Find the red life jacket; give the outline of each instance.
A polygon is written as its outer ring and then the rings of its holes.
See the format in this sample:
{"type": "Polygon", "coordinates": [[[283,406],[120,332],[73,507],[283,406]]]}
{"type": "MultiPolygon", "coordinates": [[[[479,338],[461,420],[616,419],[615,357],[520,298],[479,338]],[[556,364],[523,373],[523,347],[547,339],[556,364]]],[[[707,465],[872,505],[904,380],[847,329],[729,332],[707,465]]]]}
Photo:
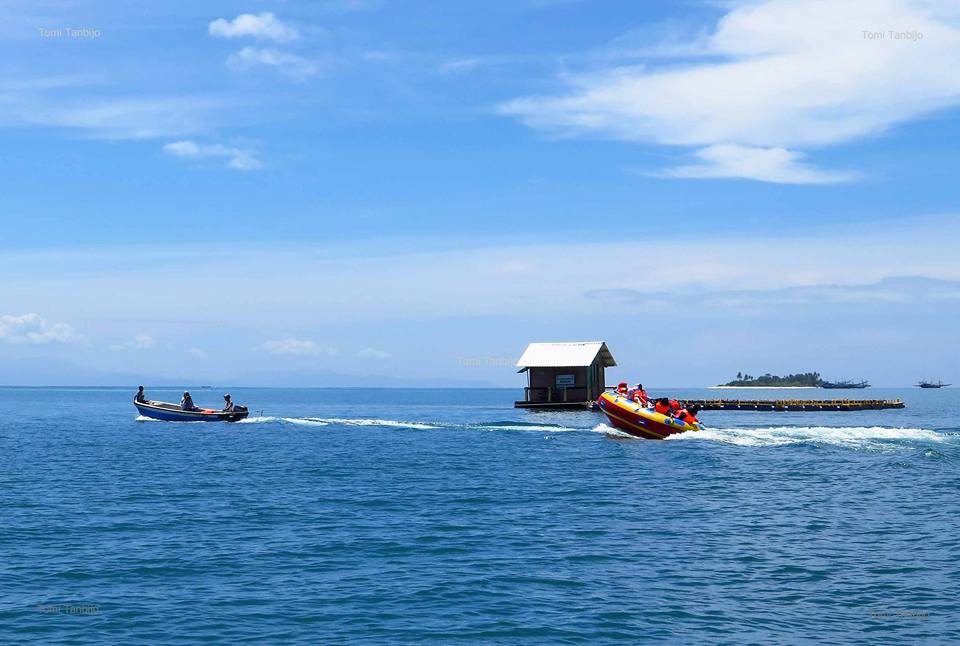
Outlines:
{"type": "Polygon", "coordinates": [[[638,402],[642,405],[646,405],[648,401],[647,393],[644,390],[640,389],[633,392],[633,399],[638,402]]]}
{"type": "Polygon", "coordinates": [[[655,405],[655,412],[665,415],[669,415],[671,411],[669,406],[665,405],[658,400],[655,405]]]}
{"type": "Polygon", "coordinates": [[[672,411],[676,412],[680,412],[681,407],[678,401],[676,400],[669,400],[669,404],[672,411]]]}

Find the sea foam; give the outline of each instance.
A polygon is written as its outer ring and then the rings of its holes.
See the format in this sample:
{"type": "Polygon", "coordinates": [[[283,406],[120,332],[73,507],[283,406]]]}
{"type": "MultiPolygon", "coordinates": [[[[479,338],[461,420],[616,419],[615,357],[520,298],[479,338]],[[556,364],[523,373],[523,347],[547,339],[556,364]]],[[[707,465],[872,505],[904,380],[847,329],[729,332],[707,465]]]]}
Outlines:
{"type": "Polygon", "coordinates": [[[825,444],[855,448],[894,448],[899,444],[917,442],[946,442],[950,437],[931,430],[916,428],[860,427],[826,427],[822,426],[802,427],[779,426],[748,429],[741,428],[711,429],[674,435],[666,438],[673,441],[713,441],[742,446],[779,446],[797,444],[825,444]]]}

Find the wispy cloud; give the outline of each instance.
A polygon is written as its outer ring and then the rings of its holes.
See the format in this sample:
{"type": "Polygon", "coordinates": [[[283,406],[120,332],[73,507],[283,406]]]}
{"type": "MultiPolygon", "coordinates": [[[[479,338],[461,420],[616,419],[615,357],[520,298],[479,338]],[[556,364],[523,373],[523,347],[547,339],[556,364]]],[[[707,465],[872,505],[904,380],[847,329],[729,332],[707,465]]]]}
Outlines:
{"type": "Polygon", "coordinates": [[[830,184],[851,181],[857,177],[856,173],[848,172],[819,170],[803,162],[804,155],[781,148],[767,148],[725,144],[720,144],[701,149],[695,153],[698,163],[670,168],[660,171],[642,172],[652,176],[682,178],[744,178],[767,182],[790,184],[830,184]]]}
{"type": "Polygon", "coordinates": [[[148,335],[138,335],[127,341],[110,346],[111,351],[143,350],[152,348],[157,344],[154,338],[148,335]]]}
{"type": "Polygon", "coordinates": [[[0,104],[0,125],[27,127],[51,127],[78,130],[94,136],[109,139],[145,139],[183,135],[203,130],[214,119],[212,114],[222,112],[225,106],[223,101],[209,97],[193,96],[117,98],[91,97],[80,99],[57,92],[36,93],[22,92],[7,97],[0,104]]]}
{"type": "Polygon", "coordinates": [[[37,345],[53,343],[65,343],[80,342],[82,338],[73,329],[70,325],[61,322],[50,323],[35,312],[19,315],[0,315],[0,340],[10,344],[32,344],[37,345]]]}
{"type": "Polygon", "coordinates": [[[318,75],[323,71],[323,67],[319,62],[291,53],[271,48],[245,47],[230,55],[227,60],[227,65],[236,70],[248,70],[260,67],[274,68],[286,76],[296,80],[303,80],[318,75]]]}
{"type": "Polygon", "coordinates": [[[447,74],[454,74],[468,71],[483,65],[487,60],[481,57],[469,57],[450,60],[443,63],[439,66],[439,72],[447,74]]]}
{"type": "Polygon", "coordinates": [[[321,346],[312,340],[308,340],[292,338],[284,338],[286,339],[272,340],[267,341],[254,349],[276,355],[313,356],[325,355],[330,356],[334,356],[338,353],[335,349],[321,346]]]}
{"type": "Polygon", "coordinates": [[[359,358],[381,360],[392,358],[392,354],[383,350],[377,349],[373,347],[368,347],[357,352],[356,356],[359,358]]]}
{"type": "Polygon", "coordinates": [[[245,149],[225,146],[221,144],[200,144],[191,140],[183,140],[165,144],[163,148],[164,152],[177,157],[189,159],[218,158],[226,159],[228,168],[244,171],[256,170],[262,167],[262,162],[255,157],[252,151],[245,149]]]}
{"type": "Polygon", "coordinates": [[[250,37],[260,40],[268,40],[276,42],[287,42],[295,40],[300,37],[299,31],[294,27],[283,22],[271,12],[265,12],[258,14],[241,14],[232,20],[220,18],[209,23],[208,31],[211,36],[225,38],[233,38],[250,37]]]}
{"type": "Polygon", "coordinates": [[[692,302],[701,310],[732,311],[751,314],[763,313],[783,315],[787,308],[828,308],[832,312],[844,305],[859,307],[872,306],[902,308],[957,306],[960,302],[960,281],[911,276],[889,277],[875,282],[845,285],[831,284],[802,285],[776,289],[753,289],[735,290],[711,289],[683,290],[675,292],[647,291],[621,287],[588,290],[585,295],[588,299],[604,302],[608,307],[631,306],[642,309],[651,307],[687,310],[692,302]]]}
{"type": "Polygon", "coordinates": [[[800,162],[795,148],[835,145],[879,133],[890,127],[960,103],[960,77],[949,70],[960,57],[960,30],[954,2],[905,0],[881,3],[865,0],[832,3],[768,0],[734,3],[704,43],[698,59],[657,60],[660,66],[614,65],[564,78],[569,90],[558,96],[522,97],[499,106],[501,112],[519,117],[525,124],[571,136],[600,136],[629,141],[698,148],[698,162],[661,173],[672,177],[738,177],[770,182],[815,183],[853,180],[852,173],[817,170],[800,162]],[[893,38],[890,30],[907,30],[923,38],[893,38]],[[866,32],[880,32],[884,36],[871,38],[866,32]]]}
{"type": "MultiPolygon", "coordinates": [[[[686,293],[777,288],[834,283],[868,283],[904,274],[960,281],[960,266],[949,253],[930,253],[932,239],[945,249],[958,239],[958,218],[951,214],[925,221],[914,218],[877,227],[811,226],[805,233],[714,236],[692,229],[680,236],[546,244],[510,245],[498,239],[487,240],[475,248],[435,250],[413,240],[391,241],[389,245],[329,245],[321,255],[309,241],[288,248],[240,241],[227,251],[189,244],[146,249],[117,248],[83,252],[0,254],[0,274],[26,277],[16,283],[0,281],[0,299],[13,312],[31,311],[35,303],[55,303],[59,311],[83,313],[91,300],[98,300],[98,316],[123,320],[135,312],[139,320],[172,321],[178,316],[165,305],[186,283],[242,285],[246,304],[242,321],[263,331],[263,338],[248,346],[274,340],[260,351],[324,352],[324,346],[349,347],[349,355],[374,343],[374,332],[349,340],[336,331],[338,341],[297,343],[312,337],[293,334],[284,327],[290,321],[316,326],[325,339],[331,332],[322,326],[437,317],[510,316],[563,319],[595,308],[579,294],[598,287],[638,281],[662,291],[686,293]],[[602,276],[584,273],[579,263],[558,263],[556,258],[603,258],[602,276]],[[387,274],[396,285],[430,285],[430,289],[381,289],[371,293],[369,285],[380,285],[387,274]],[[103,293],[125,293],[123,300],[101,298],[103,293]],[[437,267],[457,267],[457,272],[438,272],[437,267]],[[548,269],[551,280],[542,279],[548,269]]],[[[196,321],[218,322],[230,317],[220,309],[203,308],[190,312],[196,321]]]]}

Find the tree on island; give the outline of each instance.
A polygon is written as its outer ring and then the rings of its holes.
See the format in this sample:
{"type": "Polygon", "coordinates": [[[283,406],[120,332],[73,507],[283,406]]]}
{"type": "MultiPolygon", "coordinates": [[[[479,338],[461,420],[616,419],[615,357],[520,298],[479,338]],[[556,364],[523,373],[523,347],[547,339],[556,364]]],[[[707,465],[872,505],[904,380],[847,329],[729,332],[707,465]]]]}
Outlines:
{"type": "Polygon", "coordinates": [[[747,373],[738,372],[735,380],[722,384],[724,386],[746,386],[769,387],[820,387],[822,382],[819,372],[811,372],[792,374],[781,376],[771,375],[770,373],[766,373],[759,377],[754,377],[747,373]]]}

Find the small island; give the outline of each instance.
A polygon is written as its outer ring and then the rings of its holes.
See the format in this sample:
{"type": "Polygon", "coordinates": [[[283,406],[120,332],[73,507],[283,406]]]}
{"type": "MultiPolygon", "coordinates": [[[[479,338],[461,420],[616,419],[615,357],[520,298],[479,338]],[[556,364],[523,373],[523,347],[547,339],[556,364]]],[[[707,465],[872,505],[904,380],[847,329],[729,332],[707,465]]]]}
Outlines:
{"type": "Polygon", "coordinates": [[[788,388],[818,388],[822,386],[823,382],[818,372],[791,374],[784,376],[778,376],[767,373],[761,376],[755,377],[747,373],[738,372],[734,380],[720,385],[719,387],[788,388]]]}

